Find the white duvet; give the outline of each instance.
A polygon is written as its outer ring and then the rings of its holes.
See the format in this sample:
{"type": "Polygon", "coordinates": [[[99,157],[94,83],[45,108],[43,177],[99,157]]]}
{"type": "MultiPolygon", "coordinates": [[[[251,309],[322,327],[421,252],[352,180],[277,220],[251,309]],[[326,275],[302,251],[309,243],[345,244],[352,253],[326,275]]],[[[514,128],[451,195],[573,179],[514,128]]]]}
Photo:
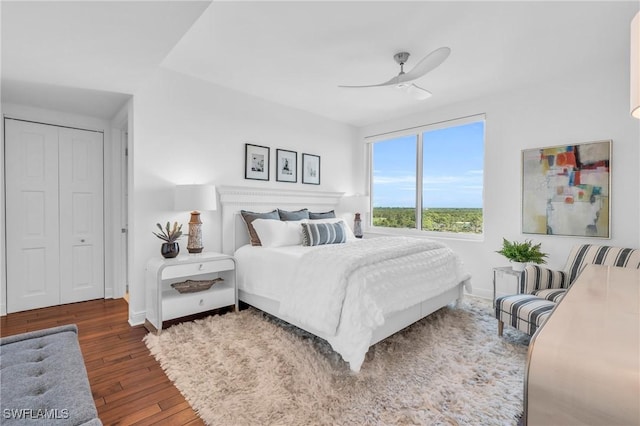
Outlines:
{"type": "MultiPolygon", "coordinates": [[[[383,237],[356,241],[351,243],[312,247],[295,247],[262,250],[266,258],[273,260],[280,279],[261,289],[253,286],[254,279],[249,279],[252,268],[240,267],[239,272],[239,287],[263,296],[276,298],[280,303],[279,317],[292,320],[309,329],[317,330],[348,363],[353,371],[359,371],[370,344],[373,331],[384,323],[385,315],[397,312],[441,294],[470,278],[464,272],[460,258],[445,245],[431,240],[406,237],[383,237]],[[293,264],[293,268],[284,268],[284,261],[293,264]]],[[[240,266],[246,253],[240,252],[240,266]]]]}

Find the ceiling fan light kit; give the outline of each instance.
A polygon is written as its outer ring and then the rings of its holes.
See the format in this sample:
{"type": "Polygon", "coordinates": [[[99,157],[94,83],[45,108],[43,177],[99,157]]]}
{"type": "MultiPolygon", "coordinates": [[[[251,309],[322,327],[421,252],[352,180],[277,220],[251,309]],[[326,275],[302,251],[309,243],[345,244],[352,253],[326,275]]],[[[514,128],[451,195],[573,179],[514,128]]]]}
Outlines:
{"type": "Polygon", "coordinates": [[[439,66],[446,60],[452,50],[446,46],[435,50],[426,56],[410,71],[405,74],[404,67],[411,53],[405,52],[398,52],[393,57],[396,62],[400,65],[400,71],[398,75],[383,83],[371,85],[350,86],[344,85],[338,86],[342,88],[365,88],[376,87],[395,86],[396,88],[406,90],[408,94],[419,100],[423,100],[432,96],[431,92],[411,82],[423,76],[439,66]]]}

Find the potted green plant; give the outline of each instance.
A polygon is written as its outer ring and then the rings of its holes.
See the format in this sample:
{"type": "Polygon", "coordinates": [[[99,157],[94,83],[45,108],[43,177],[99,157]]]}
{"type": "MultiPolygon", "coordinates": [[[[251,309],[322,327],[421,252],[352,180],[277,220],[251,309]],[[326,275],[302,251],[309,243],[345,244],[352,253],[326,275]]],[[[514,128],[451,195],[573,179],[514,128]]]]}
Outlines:
{"type": "Polygon", "coordinates": [[[161,232],[153,232],[154,235],[164,241],[161,247],[161,253],[163,257],[168,258],[173,258],[177,256],[179,252],[179,245],[177,241],[182,235],[182,230],[181,232],[182,225],[178,225],[175,221],[172,228],[169,221],[164,229],[158,222],[157,226],[161,232]]]}
{"type": "Polygon", "coordinates": [[[548,255],[540,250],[541,246],[541,243],[535,244],[530,240],[525,240],[524,242],[512,241],[503,238],[503,244],[502,249],[496,252],[504,256],[515,264],[511,267],[515,270],[523,270],[526,264],[529,263],[541,264],[546,263],[545,259],[548,255]]]}

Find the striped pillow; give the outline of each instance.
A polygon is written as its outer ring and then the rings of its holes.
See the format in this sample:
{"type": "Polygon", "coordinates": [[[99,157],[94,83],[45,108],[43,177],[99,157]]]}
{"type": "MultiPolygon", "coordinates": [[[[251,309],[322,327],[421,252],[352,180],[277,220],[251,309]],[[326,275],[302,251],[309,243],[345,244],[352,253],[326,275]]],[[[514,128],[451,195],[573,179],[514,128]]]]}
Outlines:
{"type": "Polygon", "coordinates": [[[345,243],[347,239],[346,233],[342,221],[337,223],[302,223],[303,246],[315,246],[329,244],[345,243]]]}

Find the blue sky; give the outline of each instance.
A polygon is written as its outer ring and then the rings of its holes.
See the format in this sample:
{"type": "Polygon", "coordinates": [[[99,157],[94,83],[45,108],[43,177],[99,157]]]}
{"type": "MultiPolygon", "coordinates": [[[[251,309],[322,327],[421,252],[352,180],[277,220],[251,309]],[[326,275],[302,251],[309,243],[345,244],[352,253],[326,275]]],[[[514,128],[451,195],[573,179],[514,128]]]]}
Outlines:
{"type": "MultiPolygon", "coordinates": [[[[464,125],[425,132],[423,138],[423,204],[424,208],[435,207],[482,207],[482,199],[484,140],[484,120],[464,125]]],[[[416,137],[411,135],[373,144],[374,172],[372,201],[374,207],[415,207],[416,172],[416,137]]]]}

